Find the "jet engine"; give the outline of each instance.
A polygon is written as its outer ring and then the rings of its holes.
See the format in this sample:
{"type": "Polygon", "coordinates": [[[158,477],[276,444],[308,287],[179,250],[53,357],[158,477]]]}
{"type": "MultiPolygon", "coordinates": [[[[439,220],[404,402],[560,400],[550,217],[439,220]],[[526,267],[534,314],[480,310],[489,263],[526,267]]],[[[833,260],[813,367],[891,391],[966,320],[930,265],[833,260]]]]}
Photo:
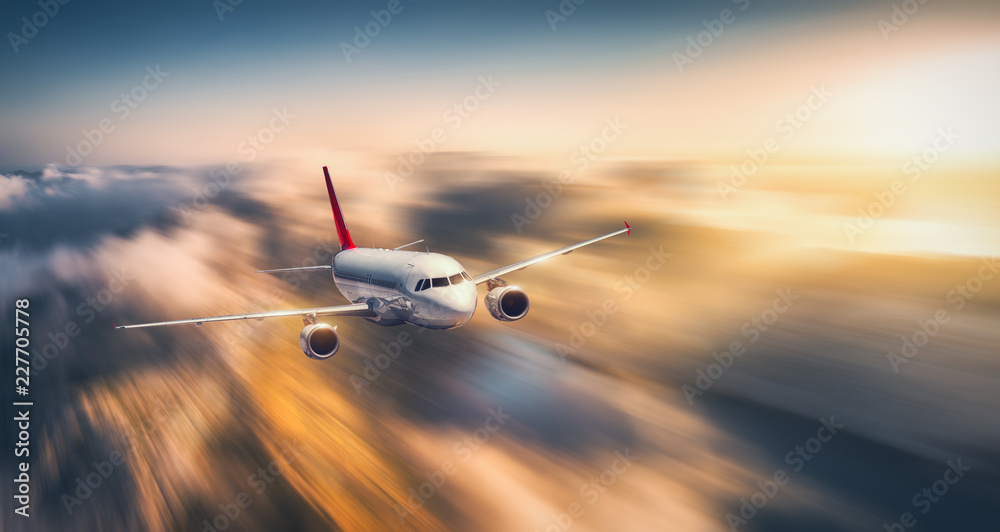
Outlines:
{"type": "Polygon", "coordinates": [[[334,327],[324,323],[313,323],[305,326],[301,332],[299,341],[301,349],[310,358],[319,360],[323,360],[332,357],[338,350],[340,346],[339,337],[334,327]]]}
{"type": "Polygon", "coordinates": [[[515,321],[521,319],[527,314],[529,307],[529,301],[525,292],[518,287],[514,286],[497,286],[489,291],[485,298],[485,304],[491,315],[496,319],[500,321],[515,321]]]}

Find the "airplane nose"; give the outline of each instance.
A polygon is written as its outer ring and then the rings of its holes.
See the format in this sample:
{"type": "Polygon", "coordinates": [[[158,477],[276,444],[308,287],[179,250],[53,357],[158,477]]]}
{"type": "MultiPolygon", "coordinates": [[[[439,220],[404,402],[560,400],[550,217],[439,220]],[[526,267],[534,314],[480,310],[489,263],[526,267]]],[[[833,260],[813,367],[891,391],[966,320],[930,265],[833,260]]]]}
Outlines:
{"type": "Polygon", "coordinates": [[[470,299],[469,291],[456,287],[452,292],[451,296],[448,301],[449,307],[458,312],[468,312],[470,308],[470,304],[474,309],[475,302],[475,298],[474,294],[470,299]]]}
{"type": "Polygon", "coordinates": [[[457,314],[466,315],[466,319],[470,318],[477,306],[477,293],[475,287],[472,283],[463,283],[463,285],[456,286],[452,286],[449,291],[446,303],[448,308],[457,314]]]}
{"type": "Polygon", "coordinates": [[[463,288],[464,302],[463,300],[458,311],[464,315],[463,324],[469,321],[472,317],[475,311],[477,304],[478,295],[474,284],[470,283],[467,283],[471,289],[463,288]]]}

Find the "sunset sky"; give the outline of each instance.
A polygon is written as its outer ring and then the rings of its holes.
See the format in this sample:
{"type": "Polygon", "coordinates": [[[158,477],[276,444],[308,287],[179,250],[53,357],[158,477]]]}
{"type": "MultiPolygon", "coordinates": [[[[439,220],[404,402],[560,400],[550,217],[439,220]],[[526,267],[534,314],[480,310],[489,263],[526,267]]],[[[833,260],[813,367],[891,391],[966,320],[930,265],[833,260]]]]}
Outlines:
{"type": "MultiPolygon", "coordinates": [[[[768,137],[778,136],[782,145],[772,162],[853,161],[896,165],[932,142],[937,128],[951,127],[962,136],[949,158],[978,164],[990,155],[1000,134],[1000,48],[996,2],[927,2],[893,32],[878,24],[893,22],[892,3],[838,3],[835,10],[820,2],[721,2],[693,5],[670,2],[582,3],[563,20],[545,14],[558,11],[558,2],[426,3],[404,1],[370,43],[346,60],[341,44],[355,45],[355,28],[374,22],[370,11],[386,9],[384,1],[344,7],[316,1],[269,5],[246,1],[219,16],[210,2],[67,4],[27,42],[11,46],[0,57],[4,74],[0,170],[66,162],[67,146],[76,146],[107,117],[115,127],[84,160],[85,165],[130,164],[221,164],[240,157],[239,144],[266,125],[275,107],[296,116],[259,157],[349,151],[383,154],[406,153],[438,126],[449,133],[437,151],[485,151],[565,160],[574,148],[598,132],[607,118],[618,117],[629,129],[608,155],[658,159],[739,161],[768,137]],[[168,75],[125,117],[112,109],[115,100],[142,82],[148,67],[157,67],[168,75]],[[804,104],[815,86],[831,94],[789,138],[776,131],[776,122],[804,104]],[[480,76],[490,76],[499,86],[459,123],[446,121],[443,113],[473,94],[480,76]],[[732,20],[681,70],[677,58],[727,8],[732,20]]],[[[3,6],[5,30],[21,32],[20,17],[34,14],[36,5],[21,1],[3,6]]]]}

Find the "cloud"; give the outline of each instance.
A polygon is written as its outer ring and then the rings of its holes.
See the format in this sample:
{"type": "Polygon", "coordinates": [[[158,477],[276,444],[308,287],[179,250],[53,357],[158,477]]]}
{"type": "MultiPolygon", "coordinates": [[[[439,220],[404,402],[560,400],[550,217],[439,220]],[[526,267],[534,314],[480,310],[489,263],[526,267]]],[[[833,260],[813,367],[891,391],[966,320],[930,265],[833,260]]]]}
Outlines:
{"type": "MultiPolygon", "coordinates": [[[[192,204],[195,190],[210,182],[209,168],[183,169],[167,167],[128,167],[88,168],[69,170],[52,165],[38,173],[21,172],[5,176],[0,181],[0,228],[12,228],[1,232],[12,234],[5,244],[28,252],[46,254],[61,245],[71,248],[88,248],[98,244],[106,235],[128,237],[149,226],[164,232],[186,224],[180,210],[199,211],[192,204]]],[[[240,195],[233,186],[222,191],[205,204],[232,211],[239,202],[240,195]]]]}
{"type": "Polygon", "coordinates": [[[19,175],[15,175],[0,174],[0,210],[6,209],[14,205],[16,201],[28,195],[30,189],[34,186],[33,182],[25,179],[19,175]]]}

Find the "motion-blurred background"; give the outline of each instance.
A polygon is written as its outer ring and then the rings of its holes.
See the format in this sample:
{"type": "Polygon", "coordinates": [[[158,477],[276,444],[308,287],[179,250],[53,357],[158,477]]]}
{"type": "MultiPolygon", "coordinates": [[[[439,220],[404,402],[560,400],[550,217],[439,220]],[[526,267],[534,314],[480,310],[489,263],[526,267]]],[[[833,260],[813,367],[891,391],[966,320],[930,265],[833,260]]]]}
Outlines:
{"type": "MultiPolygon", "coordinates": [[[[3,530],[995,530],[1000,496],[1000,313],[1000,158],[1000,4],[983,1],[783,2],[369,2],[358,4],[205,2],[7,2],[0,10],[9,48],[0,52],[4,78],[0,94],[0,296],[5,366],[13,366],[14,299],[30,299],[32,354],[31,518],[18,517],[5,490],[3,530]],[[507,276],[530,294],[532,311],[521,322],[497,323],[482,309],[466,327],[444,333],[337,318],[344,347],[331,361],[309,361],[298,348],[299,319],[113,332],[111,325],[344,303],[328,275],[284,277],[255,274],[256,269],[300,266],[325,256],[336,238],[320,168],[329,165],[354,239],[361,246],[394,247],[423,237],[429,250],[453,255],[473,274],[632,224],[633,232],[507,276]]],[[[4,479],[14,477],[13,377],[4,371],[4,479]]]]}

